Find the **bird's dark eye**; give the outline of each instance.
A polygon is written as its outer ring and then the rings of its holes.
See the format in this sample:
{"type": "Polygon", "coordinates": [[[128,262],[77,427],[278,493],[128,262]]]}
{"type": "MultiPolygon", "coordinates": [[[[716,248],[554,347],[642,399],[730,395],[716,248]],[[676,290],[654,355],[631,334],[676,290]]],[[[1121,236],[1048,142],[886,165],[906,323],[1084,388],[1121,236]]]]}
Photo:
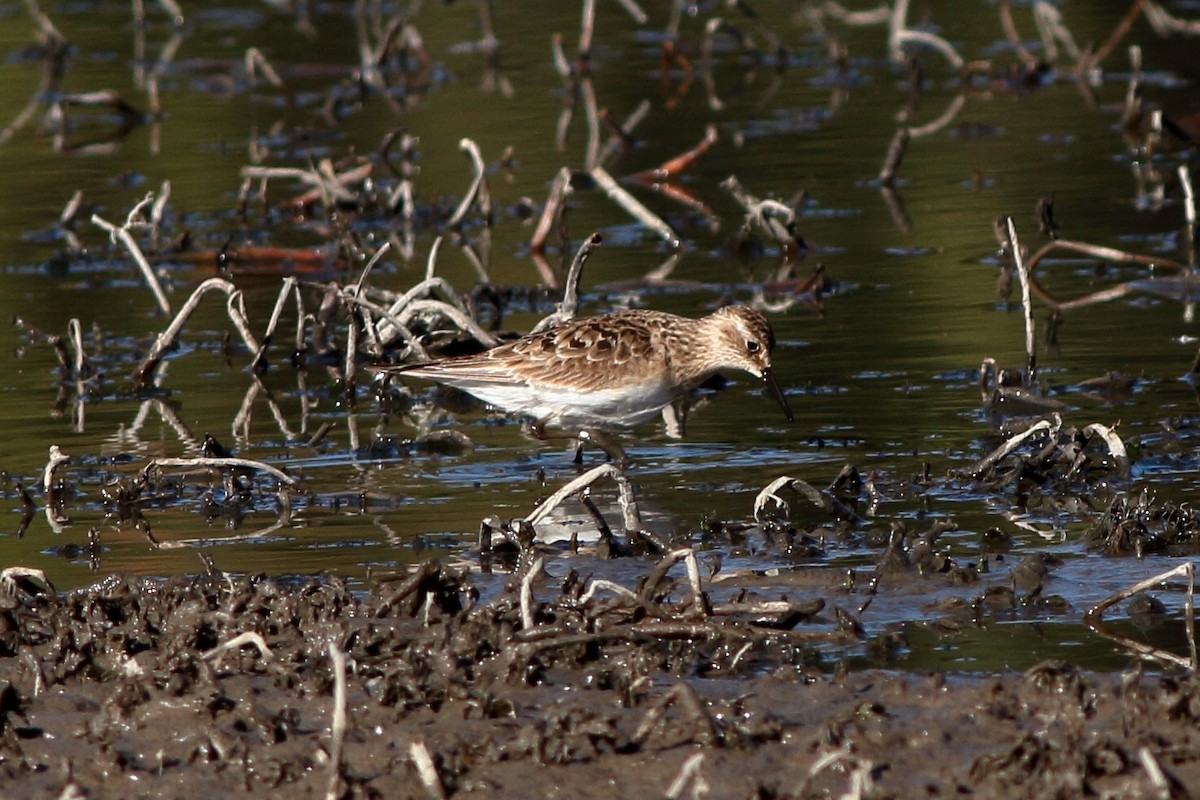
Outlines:
{"type": "Polygon", "coordinates": [[[747,340],[746,345],[747,351],[751,354],[757,353],[761,348],[760,342],[753,340],[747,340]]]}

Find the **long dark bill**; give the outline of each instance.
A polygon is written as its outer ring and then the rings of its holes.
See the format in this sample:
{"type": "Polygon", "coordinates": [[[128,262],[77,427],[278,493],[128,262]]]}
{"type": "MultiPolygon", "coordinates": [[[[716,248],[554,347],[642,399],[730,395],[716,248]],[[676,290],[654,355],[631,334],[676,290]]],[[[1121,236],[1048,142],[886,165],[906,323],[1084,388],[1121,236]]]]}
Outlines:
{"type": "Polygon", "coordinates": [[[789,407],[785,396],[778,384],[771,370],[768,369],[763,372],[763,379],[771,395],[780,406],[789,422],[794,422],[794,417],[789,407]]]}

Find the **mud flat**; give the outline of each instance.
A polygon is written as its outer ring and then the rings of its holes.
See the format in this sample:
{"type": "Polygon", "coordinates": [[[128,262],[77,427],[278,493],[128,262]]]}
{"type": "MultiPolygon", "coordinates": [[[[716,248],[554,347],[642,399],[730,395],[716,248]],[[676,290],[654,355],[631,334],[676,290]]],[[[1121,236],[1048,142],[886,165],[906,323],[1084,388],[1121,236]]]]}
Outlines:
{"type": "Polygon", "coordinates": [[[117,578],[60,596],[18,579],[0,599],[0,774],[7,797],[723,797],[1184,797],[1200,782],[1200,696],[1194,679],[1149,672],[1091,673],[1057,661],[994,677],[902,674],[879,669],[833,675],[807,666],[803,648],[763,608],[687,610],[704,597],[667,605],[649,576],[636,600],[572,585],[516,580],[485,603],[469,575],[429,561],[404,581],[358,594],[331,577],[293,583],[223,575],[162,581],[117,578]]]}

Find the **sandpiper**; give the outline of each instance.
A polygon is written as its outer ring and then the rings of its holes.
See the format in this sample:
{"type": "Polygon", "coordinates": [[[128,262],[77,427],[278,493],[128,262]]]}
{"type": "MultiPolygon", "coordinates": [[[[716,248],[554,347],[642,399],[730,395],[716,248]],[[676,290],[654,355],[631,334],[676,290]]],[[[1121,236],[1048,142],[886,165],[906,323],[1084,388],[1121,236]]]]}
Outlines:
{"type": "Polygon", "coordinates": [[[727,306],[699,320],[651,310],[629,310],[573,321],[527,336],[476,355],[391,367],[385,371],[432,380],[462,390],[504,411],[533,417],[538,428],[552,426],[574,431],[601,431],[635,427],[655,417],[674,399],[699,386],[722,369],[742,369],[761,379],[791,422],[794,418],[771,370],[771,354],[775,343],[771,326],[761,313],[747,306],[727,306]]]}

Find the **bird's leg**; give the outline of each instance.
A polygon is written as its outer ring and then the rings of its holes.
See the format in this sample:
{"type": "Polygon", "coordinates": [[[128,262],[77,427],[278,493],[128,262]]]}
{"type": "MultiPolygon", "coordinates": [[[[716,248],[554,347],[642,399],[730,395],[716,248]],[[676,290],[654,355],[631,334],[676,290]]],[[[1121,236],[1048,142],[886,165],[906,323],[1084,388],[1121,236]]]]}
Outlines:
{"type": "Polygon", "coordinates": [[[546,428],[546,420],[539,420],[530,424],[528,431],[535,438],[541,441],[550,441],[556,439],[571,439],[577,442],[574,460],[575,465],[582,464],[582,454],[585,443],[592,443],[599,447],[614,464],[617,468],[623,471],[628,463],[628,458],[623,448],[615,438],[606,433],[596,430],[583,430],[573,433],[551,433],[546,428]]]}
{"type": "Polygon", "coordinates": [[[576,442],[575,454],[572,462],[577,465],[582,465],[583,441],[583,436],[570,433],[553,433],[547,430],[546,425],[547,419],[541,419],[528,424],[527,433],[539,441],[549,442],[553,440],[570,439],[576,442]]]}
{"type": "Polygon", "coordinates": [[[578,433],[581,451],[583,442],[588,441],[595,443],[603,451],[619,470],[624,471],[628,464],[627,454],[616,438],[604,432],[596,430],[583,430],[578,433]]]}

